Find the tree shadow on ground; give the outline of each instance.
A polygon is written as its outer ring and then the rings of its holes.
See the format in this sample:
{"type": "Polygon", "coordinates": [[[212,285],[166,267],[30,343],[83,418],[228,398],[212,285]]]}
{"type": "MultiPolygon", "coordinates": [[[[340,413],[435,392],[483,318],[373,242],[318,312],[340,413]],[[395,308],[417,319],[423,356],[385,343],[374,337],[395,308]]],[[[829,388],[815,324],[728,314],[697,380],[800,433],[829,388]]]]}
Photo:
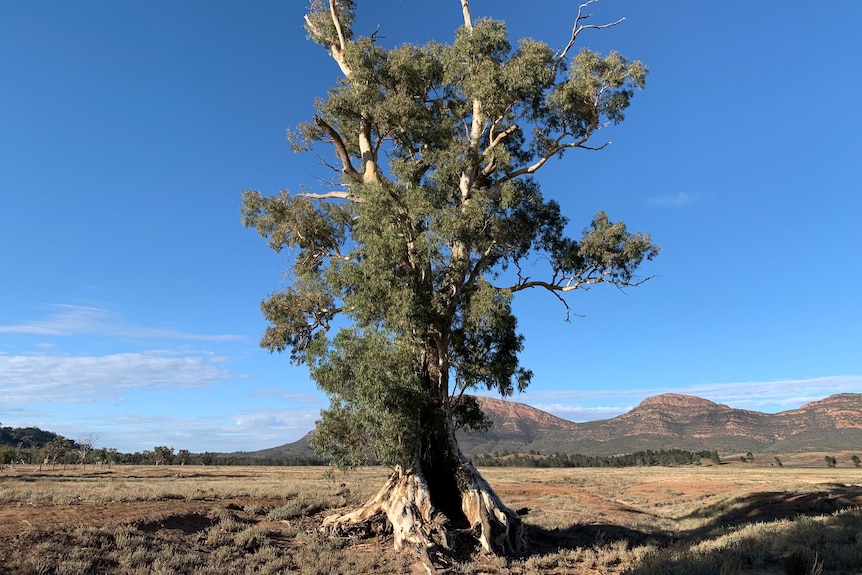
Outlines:
{"type": "Polygon", "coordinates": [[[813,492],[756,492],[746,496],[717,503],[697,510],[681,519],[709,519],[704,525],[680,535],[686,539],[699,540],[709,536],[717,530],[724,530],[729,527],[752,523],[768,522],[805,516],[816,516],[830,514],[840,510],[862,505],[862,487],[839,484],[828,484],[821,490],[813,492]]]}
{"type": "Polygon", "coordinates": [[[817,552],[827,572],[854,573],[862,563],[862,485],[824,484],[820,490],[812,492],[760,492],[706,506],[679,520],[703,520],[700,526],[687,530],[670,531],[659,528],[639,530],[612,524],[573,524],[563,529],[549,529],[527,524],[527,532],[531,545],[530,556],[605,545],[618,541],[625,541],[629,548],[645,545],[655,546],[655,551],[644,557],[641,564],[623,572],[630,575],[650,573],[679,574],[695,573],[700,574],[741,573],[748,569],[769,569],[781,573],[781,564],[792,552],[801,550],[817,552]],[[771,521],[790,520],[781,529],[771,526],[771,521]],[[723,537],[722,542],[709,543],[723,537]]]}
{"type": "Polygon", "coordinates": [[[565,549],[587,548],[616,541],[625,541],[632,547],[651,543],[659,545],[665,545],[673,539],[672,535],[662,532],[645,532],[618,525],[608,524],[573,524],[565,528],[547,529],[539,526],[527,524],[526,528],[529,545],[529,555],[543,555],[565,549]]]}

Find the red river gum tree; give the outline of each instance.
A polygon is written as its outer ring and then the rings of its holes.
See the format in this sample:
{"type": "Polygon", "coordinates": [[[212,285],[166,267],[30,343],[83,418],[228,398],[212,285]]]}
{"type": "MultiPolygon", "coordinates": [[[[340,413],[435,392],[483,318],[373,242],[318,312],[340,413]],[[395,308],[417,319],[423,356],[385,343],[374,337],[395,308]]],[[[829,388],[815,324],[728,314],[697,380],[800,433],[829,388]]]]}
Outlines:
{"type": "Polygon", "coordinates": [[[414,545],[426,558],[451,546],[454,538],[470,538],[490,553],[519,554],[527,546],[520,516],[505,505],[457,446],[456,428],[478,429],[489,424],[468,390],[483,388],[508,396],[527,387],[532,373],[518,364],[523,344],[510,303],[517,291],[545,289],[568,309],[566,294],[597,284],[633,286],[645,281],[634,274],[639,264],[659,253],[648,234],[632,233],[600,211],[577,238],[568,237],[558,203],[543,198],[535,176],[548,161],[575,149],[601,150],[607,143],[592,143],[602,126],[622,121],[636,89],[644,87],[646,67],[613,51],[604,56],[589,50],[571,51],[582,31],[616,24],[588,24],[587,3],[577,9],[570,38],[561,50],[530,38],[511,45],[503,21],[473,20],[467,0],[459,0],[464,19],[451,42],[383,48],[375,35],[357,36],[353,28],[356,1],[313,0],[305,19],[306,32],[329,53],[342,77],[316,105],[317,114],[290,135],[296,149],[325,145],[335,177],[328,189],[266,196],[251,190],[242,195],[243,224],[256,229],[272,248],[289,256],[289,282],[261,303],[268,324],[261,345],[272,351],[287,351],[294,362],[307,365],[314,381],[332,400],[317,424],[313,445],[339,467],[352,467],[372,460],[391,467],[391,476],[376,496],[354,512],[325,518],[324,527],[338,534],[365,529],[371,521],[390,524],[396,547],[414,545]]]}

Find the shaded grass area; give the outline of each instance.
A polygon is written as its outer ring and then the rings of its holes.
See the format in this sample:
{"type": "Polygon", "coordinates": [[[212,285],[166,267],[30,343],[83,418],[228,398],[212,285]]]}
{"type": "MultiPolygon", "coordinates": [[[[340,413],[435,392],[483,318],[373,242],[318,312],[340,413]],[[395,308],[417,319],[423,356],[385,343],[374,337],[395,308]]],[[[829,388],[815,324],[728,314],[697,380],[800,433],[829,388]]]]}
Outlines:
{"type": "MultiPolygon", "coordinates": [[[[684,511],[692,504],[681,499],[678,505],[652,507],[652,512],[628,508],[629,518],[618,523],[603,523],[596,517],[588,524],[576,522],[564,527],[547,528],[536,524],[529,525],[533,556],[523,562],[523,566],[538,565],[537,573],[620,573],[628,575],[664,574],[669,575],[723,575],[752,572],[763,573],[784,573],[784,567],[794,562],[812,567],[815,562],[827,573],[860,574],[862,568],[862,486],[830,483],[810,492],[812,486],[802,484],[799,491],[765,491],[717,498],[717,502],[700,505],[690,511],[684,511]]],[[[610,492],[612,498],[626,491],[610,492]]],[[[811,573],[797,570],[788,573],[811,573]]]]}
{"type": "MultiPolygon", "coordinates": [[[[287,470],[269,469],[170,471],[144,469],[100,474],[31,475],[25,472],[0,477],[0,573],[12,575],[202,574],[350,573],[424,573],[413,552],[394,552],[391,537],[385,533],[366,539],[324,537],[317,529],[325,514],[358,505],[380,487],[386,470],[363,470],[334,481],[317,468],[287,470]]],[[[787,472],[679,468],[656,473],[643,470],[529,470],[486,470],[485,474],[511,506],[528,510],[524,518],[531,544],[530,554],[511,559],[491,557],[465,546],[461,562],[451,567],[449,573],[524,575],[540,574],[717,575],[783,573],[783,565],[817,558],[825,573],[862,574],[862,473],[787,472]]]]}

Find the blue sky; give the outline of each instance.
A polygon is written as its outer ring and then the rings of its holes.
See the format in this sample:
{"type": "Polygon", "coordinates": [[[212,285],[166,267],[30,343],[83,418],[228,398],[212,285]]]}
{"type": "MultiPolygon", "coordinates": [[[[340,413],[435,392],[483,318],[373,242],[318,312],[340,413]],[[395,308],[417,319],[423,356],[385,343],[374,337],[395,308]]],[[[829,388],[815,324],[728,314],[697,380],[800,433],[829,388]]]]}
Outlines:
{"type": "MultiPolygon", "coordinates": [[[[98,445],[134,452],[162,445],[195,451],[254,450],[293,441],[309,431],[325,401],[302,369],[257,347],[264,327],[258,302],[282,285],[287,264],[239,221],[239,195],[246,188],[269,193],[315,186],[323,170],[318,155],[291,153],[284,131],[311,117],[313,101],[337,80],[338,68],[301,28],[305,2],[133,1],[0,2],[0,353],[0,423],[39,427],[74,438],[88,432],[99,436],[98,445]]],[[[663,253],[641,271],[655,278],[635,290],[594,289],[569,299],[578,317],[566,324],[564,308],[546,293],[517,294],[516,309],[527,346],[521,362],[536,373],[528,393],[513,398],[575,421],[612,418],[658,392],[688,393],[740,408],[777,412],[835,393],[862,391],[862,186],[860,182],[861,2],[845,0],[813,5],[796,0],[730,6],[720,2],[605,0],[592,6],[597,22],[628,18],[620,27],[584,35],[580,46],[619,51],[650,66],[647,89],[636,97],[624,123],[599,134],[614,143],[602,152],[572,153],[539,173],[544,193],[558,200],[578,231],[599,208],[635,229],[651,232],[663,253]]],[[[360,3],[357,31],[368,35],[379,25],[382,44],[450,38],[461,17],[457,1],[379,0],[360,3]]],[[[533,36],[560,48],[567,42],[577,3],[562,0],[535,2],[473,0],[472,14],[506,20],[512,37],[533,36]]]]}

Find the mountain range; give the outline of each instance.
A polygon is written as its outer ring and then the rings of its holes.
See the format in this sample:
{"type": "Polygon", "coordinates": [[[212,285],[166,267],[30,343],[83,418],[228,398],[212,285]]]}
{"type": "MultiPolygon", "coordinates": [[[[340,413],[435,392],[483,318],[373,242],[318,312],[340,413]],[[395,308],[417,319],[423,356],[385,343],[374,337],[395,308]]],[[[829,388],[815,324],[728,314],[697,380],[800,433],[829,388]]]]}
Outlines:
{"type": "Polygon", "coordinates": [[[805,451],[852,450],[862,449],[862,394],[838,394],[804,405],[800,408],[772,414],[733,408],[697,397],[677,394],[663,394],[646,399],[630,411],[612,419],[574,423],[522,404],[487,398],[479,398],[482,408],[494,423],[487,433],[464,432],[459,439],[465,453],[532,450],[544,453],[577,453],[601,455],[623,454],[649,449],[716,450],[723,453],[752,452],[788,453],[805,451]]]}
{"type": "MultiPolygon", "coordinates": [[[[862,394],[844,393],[806,404],[799,408],[772,414],[733,408],[694,396],[675,394],[664,394],[648,398],[630,411],[612,419],[575,423],[521,403],[483,397],[477,397],[483,410],[493,423],[488,432],[456,431],[462,450],[469,455],[498,452],[578,453],[592,455],[626,454],[649,449],[715,450],[721,453],[793,453],[809,451],[847,451],[862,450],[862,394]]],[[[296,442],[254,453],[263,456],[277,457],[285,455],[308,456],[313,453],[308,443],[310,434],[296,442]]]]}

